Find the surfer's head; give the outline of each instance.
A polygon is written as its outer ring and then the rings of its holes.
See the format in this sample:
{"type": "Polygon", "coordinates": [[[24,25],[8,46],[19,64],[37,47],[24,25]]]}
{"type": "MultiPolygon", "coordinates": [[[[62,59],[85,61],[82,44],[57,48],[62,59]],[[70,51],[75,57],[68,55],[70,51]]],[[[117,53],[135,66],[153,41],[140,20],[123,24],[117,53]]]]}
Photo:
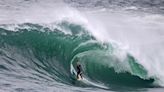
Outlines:
{"type": "Polygon", "coordinates": [[[80,63],[81,62],[77,61],[77,65],[80,65],[80,63]]]}
{"type": "Polygon", "coordinates": [[[79,65],[80,65],[79,59],[78,58],[76,64],[79,65]]]}

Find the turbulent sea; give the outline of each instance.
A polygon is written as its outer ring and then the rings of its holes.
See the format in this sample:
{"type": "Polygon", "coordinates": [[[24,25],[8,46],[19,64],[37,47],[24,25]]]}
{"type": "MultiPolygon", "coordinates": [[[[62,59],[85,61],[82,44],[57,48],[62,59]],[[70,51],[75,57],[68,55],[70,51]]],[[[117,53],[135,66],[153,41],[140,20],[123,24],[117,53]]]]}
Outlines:
{"type": "Polygon", "coordinates": [[[163,92],[164,90],[164,22],[164,0],[0,0],[0,92],[163,92]],[[84,80],[78,81],[75,79],[76,61],[80,61],[83,71],[84,80]]]}

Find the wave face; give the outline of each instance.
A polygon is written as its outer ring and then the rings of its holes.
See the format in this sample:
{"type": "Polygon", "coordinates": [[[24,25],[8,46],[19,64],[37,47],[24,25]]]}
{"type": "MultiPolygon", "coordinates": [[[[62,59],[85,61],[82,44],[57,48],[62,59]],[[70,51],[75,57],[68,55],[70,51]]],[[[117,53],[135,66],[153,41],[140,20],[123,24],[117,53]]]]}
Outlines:
{"type": "MultiPolygon", "coordinates": [[[[154,80],[147,76],[147,72],[142,65],[138,64],[135,58],[127,53],[124,59],[120,59],[117,55],[117,50],[119,49],[113,47],[112,44],[102,43],[98,41],[82,26],[75,24],[70,23],[65,21],[61,23],[57,24],[58,28],[51,29],[47,27],[41,25],[28,23],[17,25],[13,31],[2,28],[0,30],[0,59],[1,63],[0,70],[1,80],[5,81],[1,83],[4,86],[8,85],[12,87],[18,83],[12,83],[12,81],[17,81],[24,82],[28,81],[27,85],[42,85],[43,81],[51,85],[47,86],[63,83],[66,85],[73,85],[82,86],[78,84],[74,84],[74,80],[72,79],[72,75],[70,69],[71,64],[75,65],[75,62],[77,62],[77,58],[81,63],[84,71],[84,75],[87,79],[91,80],[96,83],[100,83],[107,86],[112,85],[119,85],[137,87],[151,87],[154,80]],[[65,31],[61,30],[63,29],[68,29],[65,31]]],[[[19,88],[21,89],[16,88],[16,90],[25,90],[25,88],[19,88]]],[[[82,84],[87,87],[87,84],[82,84]]]]}

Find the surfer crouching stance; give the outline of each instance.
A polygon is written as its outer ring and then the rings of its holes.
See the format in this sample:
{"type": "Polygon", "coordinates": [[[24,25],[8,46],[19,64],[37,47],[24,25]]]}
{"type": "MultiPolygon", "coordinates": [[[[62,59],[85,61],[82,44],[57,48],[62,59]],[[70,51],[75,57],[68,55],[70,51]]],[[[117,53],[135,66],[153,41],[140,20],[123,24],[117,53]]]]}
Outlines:
{"type": "Polygon", "coordinates": [[[82,75],[82,70],[81,65],[78,60],[77,64],[76,69],[77,67],[77,78],[78,80],[81,76],[81,80],[83,78],[82,75]]]}

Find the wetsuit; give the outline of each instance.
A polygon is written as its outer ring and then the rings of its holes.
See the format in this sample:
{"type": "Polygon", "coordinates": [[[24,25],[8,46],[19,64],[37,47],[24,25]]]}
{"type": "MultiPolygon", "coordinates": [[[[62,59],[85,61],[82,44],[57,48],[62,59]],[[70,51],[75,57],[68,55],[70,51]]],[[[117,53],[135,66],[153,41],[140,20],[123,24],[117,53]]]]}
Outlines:
{"type": "Polygon", "coordinates": [[[78,66],[77,64],[77,79],[79,74],[80,75],[82,79],[82,71],[80,63],[78,66]]]}

